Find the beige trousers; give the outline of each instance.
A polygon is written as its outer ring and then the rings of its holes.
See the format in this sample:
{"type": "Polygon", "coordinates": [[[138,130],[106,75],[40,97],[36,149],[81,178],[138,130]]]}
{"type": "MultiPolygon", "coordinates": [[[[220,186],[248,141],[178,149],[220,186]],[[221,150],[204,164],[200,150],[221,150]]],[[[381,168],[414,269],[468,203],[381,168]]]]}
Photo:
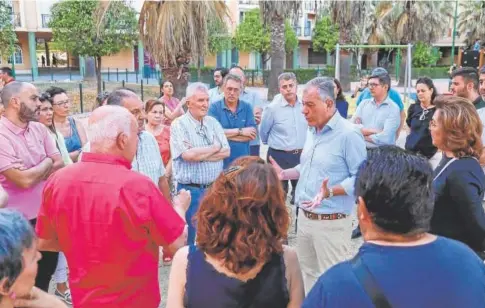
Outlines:
{"type": "Polygon", "coordinates": [[[303,276],[305,292],[307,294],[311,289],[321,275],[332,266],[349,258],[349,251],[351,242],[352,222],[352,218],[349,216],[343,219],[331,220],[310,220],[304,215],[303,210],[300,210],[298,216],[297,245],[297,253],[303,276]]]}

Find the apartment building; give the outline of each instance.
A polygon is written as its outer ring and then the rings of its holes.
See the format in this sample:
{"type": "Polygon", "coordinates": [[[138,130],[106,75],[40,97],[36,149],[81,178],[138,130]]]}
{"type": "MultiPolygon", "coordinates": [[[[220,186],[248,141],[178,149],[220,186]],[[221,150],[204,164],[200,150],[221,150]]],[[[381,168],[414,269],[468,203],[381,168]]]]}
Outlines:
{"type": "MultiPolygon", "coordinates": [[[[14,57],[0,56],[0,66],[13,64],[17,73],[24,74],[32,74],[34,78],[38,76],[39,71],[46,70],[51,67],[62,68],[83,69],[84,63],[84,59],[68,54],[62,50],[52,50],[49,46],[52,39],[52,31],[48,26],[51,15],[51,6],[60,0],[12,0],[8,2],[12,9],[12,21],[17,35],[18,41],[15,47],[15,52],[14,57]]],[[[143,50],[143,48],[140,44],[129,49],[126,49],[115,55],[103,57],[102,61],[103,65],[103,70],[114,69],[134,71],[145,64],[145,61],[149,61],[147,56],[143,50]],[[138,53],[145,55],[139,59],[138,53]]],[[[139,11],[143,2],[139,1],[126,1],[134,6],[133,7],[139,11]]]]}

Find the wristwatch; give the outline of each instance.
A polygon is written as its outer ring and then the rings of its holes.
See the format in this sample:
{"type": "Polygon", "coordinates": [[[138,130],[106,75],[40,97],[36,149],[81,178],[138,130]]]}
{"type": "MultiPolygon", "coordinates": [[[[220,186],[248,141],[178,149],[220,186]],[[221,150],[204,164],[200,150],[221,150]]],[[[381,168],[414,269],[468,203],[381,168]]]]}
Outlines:
{"type": "Polygon", "coordinates": [[[329,191],[329,194],[327,198],[326,199],[332,198],[334,195],[334,193],[333,188],[331,188],[327,191],[329,191]]]}
{"type": "Polygon", "coordinates": [[[239,128],[238,132],[238,136],[242,136],[243,132],[242,128],[239,128]]]}

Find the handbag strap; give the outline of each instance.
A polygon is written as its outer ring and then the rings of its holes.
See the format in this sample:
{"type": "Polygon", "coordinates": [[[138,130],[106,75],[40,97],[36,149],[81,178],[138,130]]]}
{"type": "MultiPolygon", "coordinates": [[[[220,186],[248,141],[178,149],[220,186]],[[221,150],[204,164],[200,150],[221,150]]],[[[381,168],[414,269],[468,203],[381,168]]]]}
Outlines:
{"type": "Polygon", "coordinates": [[[433,181],[435,181],[442,173],[449,165],[452,165],[450,164],[457,160],[457,158],[452,158],[451,160],[446,163],[446,164],[434,178],[433,181]]]}
{"type": "Polygon", "coordinates": [[[359,255],[356,255],[351,261],[352,269],[359,282],[373,303],[376,308],[390,308],[392,307],[375,280],[374,277],[367,267],[363,262],[359,255]]]}

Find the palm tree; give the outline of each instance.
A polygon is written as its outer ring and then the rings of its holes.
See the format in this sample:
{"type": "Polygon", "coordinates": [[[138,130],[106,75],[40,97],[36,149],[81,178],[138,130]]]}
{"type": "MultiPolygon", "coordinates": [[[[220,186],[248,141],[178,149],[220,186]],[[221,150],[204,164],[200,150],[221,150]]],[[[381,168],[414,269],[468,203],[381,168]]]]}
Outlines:
{"type": "MultiPolygon", "coordinates": [[[[353,33],[355,33],[355,25],[362,25],[364,20],[366,17],[366,9],[369,4],[368,1],[351,1],[329,0],[329,12],[333,23],[338,24],[340,30],[339,41],[341,45],[352,44],[353,33]]],[[[350,91],[350,64],[351,52],[347,49],[340,49],[340,81],[344,91],[350,91]]]]}
{"type": "Polygon", "coordinates": [[[197,60],[208,52],[208,31],[207,26],[210,19],[226,20],[229,16],[227,7],[223,1],[195,1],[185,0],[173,1],[161,0],[159,1],[145,1],[141,10],[139,24],[141,38],[145,48],[161,67],[165,79],[170,80],[174,85],[176,97],[180,98],[184,96],[190,74],[187,65],[193,60],[197,60]]]}
{"type": "Polygon", "coordinates": [[[461,11],[458,17],[458,21],[457,26],[459,32],[467,35],[466,36],[467,44],[469,45],[473,43],[474,39],[481,39],[483,43],[485,39],[485,1],[465,1],[460,3],[461,11]]]}
{"type": "MultiPolygon", "coordinates": [[[[394,43],[405,45],[406,44],[413,44],[420,41],[427,44],[431,44],[441,38],[446,33],[453,8],[452,3],[447,1],[427,1],[405,0],[403,1],[393,1],[390,13],[385,15],[386,20],[390,26],[389,29],[391,31],[394,43]]],[[[404,86],[404,77],[405,71],[407,50],[403,50],[403,61],[401,61],[401,67],[399,79],[399,84],[404,86]]]]}
{"type": "Polygon", "coordinates": [[[261,1],[259,2],[263,20],[264,26],[270,25],[270,49],[271,67],[268,84],[268,100],[272,100],[279,90],[278,83],[278,76],[283,72],[284,68],[286,54],[285,47],[285,21],[288,17],[297,16],[302,1],[273,1],[261,1]]]}

